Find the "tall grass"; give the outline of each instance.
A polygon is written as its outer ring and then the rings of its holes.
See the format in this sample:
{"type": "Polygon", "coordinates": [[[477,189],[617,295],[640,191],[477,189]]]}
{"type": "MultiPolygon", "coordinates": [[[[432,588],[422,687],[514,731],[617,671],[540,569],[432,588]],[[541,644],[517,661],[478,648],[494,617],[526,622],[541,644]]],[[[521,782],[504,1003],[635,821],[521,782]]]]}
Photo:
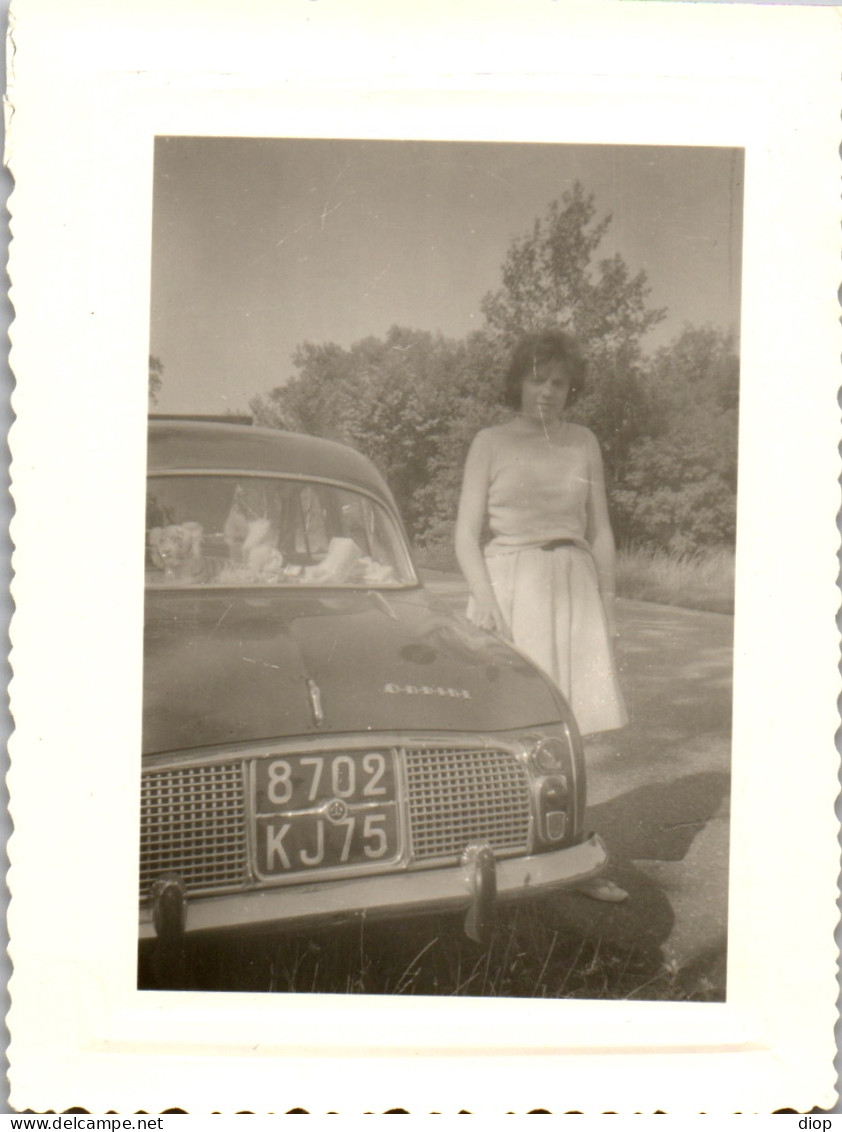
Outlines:
{"type": "MultiPolygon", "coordinates": [[[[435,917],[389,924],[359,924],[301,935],[191,945],[182,979],[166,988],[283,993],[313,993],[535,998],[681,1000],[707,1001],[721,999],[719,988],[701,981],[685,982],[676,967],[664,963],[659,948],[614,944],[599,936],[587,937],[572,927],[551,899],[500,912],[492,937],[484,947],[466,939],[458,917],[435,917]]],[[[141,974],[140,988],[159,986],[146,972],[141,974]]]]}
{"type": "Polygon", "coordinates": [[[722,613],[734,613],[735,558],[733,550],[726,548],[715,548],[685,553],[663,550],[630,547],[619,551],[617,561],[617,592],[620,597],[722,613]]]}

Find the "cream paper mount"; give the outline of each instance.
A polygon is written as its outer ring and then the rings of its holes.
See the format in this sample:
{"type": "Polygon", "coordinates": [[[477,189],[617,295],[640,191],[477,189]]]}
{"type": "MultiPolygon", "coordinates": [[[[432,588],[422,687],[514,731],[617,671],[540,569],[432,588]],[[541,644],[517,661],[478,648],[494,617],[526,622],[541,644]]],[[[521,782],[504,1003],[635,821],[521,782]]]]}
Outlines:
{"type": "Polygon", "coordinates": [[[10,14],[6,157],[14,177],[10,266],[12,293],[14,565],[10,882],[11,1105],[17,1110],[278,1111],[527,1111],[718,1113],[831,1107],[835,1100],[837,824],[837,574],[839,317],[839,13],[838,9],[627,3],[478,2],[421,4],[218,2],[16,0],[10,14]],[[143,518],[154,139],[163,136],[445,140],[737,148],[746,154],[728,979],[725,1003],[416,998],[137,991],[136,966],[143,571],[137,548],[143,518]]]}

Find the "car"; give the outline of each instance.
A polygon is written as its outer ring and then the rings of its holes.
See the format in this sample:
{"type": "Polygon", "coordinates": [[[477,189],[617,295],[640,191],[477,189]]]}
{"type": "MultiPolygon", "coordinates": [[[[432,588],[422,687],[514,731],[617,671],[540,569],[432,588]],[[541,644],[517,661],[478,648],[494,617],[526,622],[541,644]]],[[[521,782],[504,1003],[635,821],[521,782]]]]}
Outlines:
{"type": "Polygon", "coordinates": [[[471,625],[422,585],[394,499],[372,462],[347,446],[311,436],[221,421],[151,420],[148,453],[139,934],[142,946],[180,944],[214,934],[309,929],[359,920],[451,911],[463,917],[467,934],[484,941],[499,903],[539,897],[599,874],[608,860],[601,839],[584,828],[586,785],[581,741],[571,709],[551,679],[506,641],[471,625]]]}

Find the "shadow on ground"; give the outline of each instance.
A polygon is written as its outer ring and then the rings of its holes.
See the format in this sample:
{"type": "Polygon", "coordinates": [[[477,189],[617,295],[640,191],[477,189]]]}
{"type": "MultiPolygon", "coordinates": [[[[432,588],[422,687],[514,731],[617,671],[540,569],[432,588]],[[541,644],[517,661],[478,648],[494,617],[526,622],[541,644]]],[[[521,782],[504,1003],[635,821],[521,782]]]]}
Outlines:
{"type": "Polygon", "coordinates": [[[721,814],[723,804],[729,793],[729,776],[721,772],[712,771],[692,774],[666,782],[653,783],[637,788],[590,808],[588,812],[588,822],[605,840],[614,861],[621,862],[636,860],[678,861],[686,857],[694,838],[712,818],[721,814]]]}
{"type": "MultiPolygon", "coordinates": [[[[671,981],[676,998],[689,997],[720,1001],[725,999],[725,945],[723,916],[721,936],[714,931],[714,944],[702,933],[696,939],[677,934],[674,896],[646,870],[649,862],[662,862],[669,866],[687,859],[697,838],[714,819],[721,819],[729,794],[729,775],[717,772],[703,772],[634,789],[588,810],[588,824],[606,840],[611,860],[608,875],[629,892],[629,899],[621,904],[601,903],[574,891],[560,895],[552,906],[551,917],[586,938],[616,949],[632,948],[671,981]],[[666,947],[677,940],[679,949],[666,947]],[[665,962],[665,950],[669,951],[669,960],[665,962]]],[[[665,997],[655,978],[652,997],[665,997]]],[[[641,987],[634,997],[648,997],[641,987]]]]}

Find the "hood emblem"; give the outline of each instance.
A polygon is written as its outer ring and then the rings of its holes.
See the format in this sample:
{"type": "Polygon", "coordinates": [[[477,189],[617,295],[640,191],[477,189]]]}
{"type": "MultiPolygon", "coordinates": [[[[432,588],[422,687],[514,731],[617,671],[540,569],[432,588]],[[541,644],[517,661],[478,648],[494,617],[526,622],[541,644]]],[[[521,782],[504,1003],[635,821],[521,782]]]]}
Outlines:
{"type": "Polygon", "coordinates": [[[393,683],[387,683],[384,687],[384,692],[388,694],[416,695],[421,696],[436,696],[457,699],[472,699],[471,694],[468,690],[450,687],[430,686],[401,685],[393,683]]]}
{"type": "Polygon", "coordinates": [[[324,722],[324,714],[322,705],[321,690],[313,679],[307,679],[306,684],[309,696],[315,726],[321,726],[324,722]]]}

